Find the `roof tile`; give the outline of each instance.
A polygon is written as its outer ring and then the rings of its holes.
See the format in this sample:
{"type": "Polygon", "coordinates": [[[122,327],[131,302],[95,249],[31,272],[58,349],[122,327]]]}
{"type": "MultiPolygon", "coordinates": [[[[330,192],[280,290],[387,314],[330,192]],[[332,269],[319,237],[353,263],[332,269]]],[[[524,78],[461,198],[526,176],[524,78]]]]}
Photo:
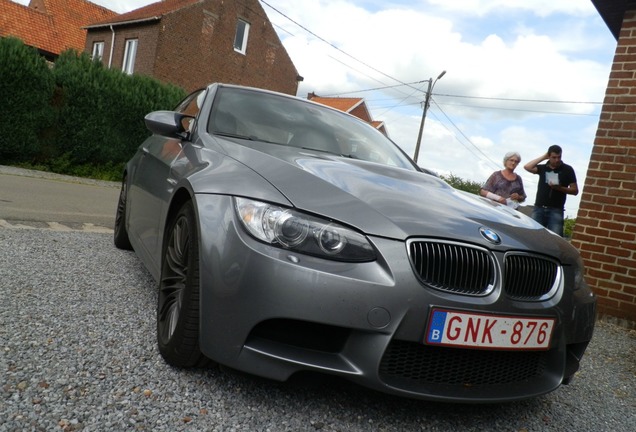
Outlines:
{"type": "Polygon", "coordinates": [[[202,2],[204,0],[165,0],[147,5],[124,14],[118,15],[116,18],[92,23],[91,26],[96,26],[116,24],[120,24],[131,21],[135,21],[158,17],[165,15],[191,5],[202,2]]]}
{"type": "MultiPolygon", "coordinates": [[[[352,98],[330,97],[324,97],[316,96],[313,92],[308,95],[309,100],[347,113],[351,113],[356,108],[362,104],[366,112],[370,117],[370,114],[366,108],[366,104],[363,98],[352,98]]],[[[386,129],[383,121],[376,121],[368,118],[368,123],[372,125],[375,128],[382,131],[386,136],[386,129]]],[[[367,121],[366,117],[360,119],[367,121]]],[[[357,113],[357,117],[360,117],[360,113],[357,113]]]]}
{"type": "Polygon", "coordinates": [[[82,27],[92,22],[114,17],[118,13],[84,0],[40,0],[32,3],[42,8],[25,6],[9,0],[0,0],[0,37],[14,36],[20,39],[27,45],[54,54],[58,54],[67,49],[71,48],[80,52],[84,50],[86,31],[82,27]]]}
{"type": "Polygon", "coordinates": [[[364,100],[361,98],[339,98],[327,97],[313,96],[309,98],[311,101],[326,105],[344,112],[349,112],[359,105],[364,100]]]}

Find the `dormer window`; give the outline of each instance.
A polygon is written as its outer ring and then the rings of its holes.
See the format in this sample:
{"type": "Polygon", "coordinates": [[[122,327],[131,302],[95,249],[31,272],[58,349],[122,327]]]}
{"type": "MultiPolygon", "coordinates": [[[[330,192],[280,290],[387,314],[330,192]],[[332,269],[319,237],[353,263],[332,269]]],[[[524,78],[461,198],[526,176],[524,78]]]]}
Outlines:
{"type": "Polygon", "coordinates": [[[243,20],[239,19],[237,23],[234,44],[234,50],[242,54],[245,54],[247,45],[249,29],[250,28],[250,24],[243,20]]]}

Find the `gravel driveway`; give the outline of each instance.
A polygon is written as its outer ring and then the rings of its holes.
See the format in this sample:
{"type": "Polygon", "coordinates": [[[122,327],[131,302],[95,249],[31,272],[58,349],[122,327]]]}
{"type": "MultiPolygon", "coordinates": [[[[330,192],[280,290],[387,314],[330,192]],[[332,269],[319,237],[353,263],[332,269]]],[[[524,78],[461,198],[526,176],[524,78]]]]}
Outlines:
{"type": "Polygon", "coordinates": [[[431,403],[383,395],[331,378],[306,377],[285,383],[273,382],[218,368],[183,370],[171,368],[162,361],[155,344],[155,284],[133,253],[114,249],[110,234],[36,229],[0,228],[0,431],[134,431],[516,431],[636,431],[636,332],[605,322],[598,322],[596,334],[574,382],[547,395],[518,403],[491,405],[464,405],[431,403]]]}

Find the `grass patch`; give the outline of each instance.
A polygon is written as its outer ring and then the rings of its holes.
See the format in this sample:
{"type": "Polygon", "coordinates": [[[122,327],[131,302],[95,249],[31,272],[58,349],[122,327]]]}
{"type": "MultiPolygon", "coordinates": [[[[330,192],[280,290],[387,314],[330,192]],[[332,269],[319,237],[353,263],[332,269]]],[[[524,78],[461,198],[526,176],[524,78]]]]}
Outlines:
{"type": "Polygon", "coordinates": [[[118,164],[96,165],[89,164],[77,165],[70,164],[65,158],[57,158],[48,163],[17,163],[12,166],[20,168],[67,175],[77,177],[106,181],[121,181],[123,171],[125,163],[118,164]]]}

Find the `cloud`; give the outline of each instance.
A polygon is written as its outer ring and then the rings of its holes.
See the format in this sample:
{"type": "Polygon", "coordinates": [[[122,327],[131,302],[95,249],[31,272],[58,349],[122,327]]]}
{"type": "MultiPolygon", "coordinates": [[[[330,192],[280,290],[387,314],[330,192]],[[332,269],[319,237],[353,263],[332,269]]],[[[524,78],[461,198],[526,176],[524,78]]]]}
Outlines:
{"type": "Polygon", "coordinates": [[[539,17],[545,17],[554,14],[563,14],[580,16],[584,17],[589,16],[596,12],[590,1],[568,0],[534,0],[530,1],[524,0],[455,0],[451,1],[445,0],[428,0],[422,3],[427,3],[448,11],[458,13],[482,16],[493,13],[507,14],[514,13],[528,13],[533,14],[539,17]]]}

